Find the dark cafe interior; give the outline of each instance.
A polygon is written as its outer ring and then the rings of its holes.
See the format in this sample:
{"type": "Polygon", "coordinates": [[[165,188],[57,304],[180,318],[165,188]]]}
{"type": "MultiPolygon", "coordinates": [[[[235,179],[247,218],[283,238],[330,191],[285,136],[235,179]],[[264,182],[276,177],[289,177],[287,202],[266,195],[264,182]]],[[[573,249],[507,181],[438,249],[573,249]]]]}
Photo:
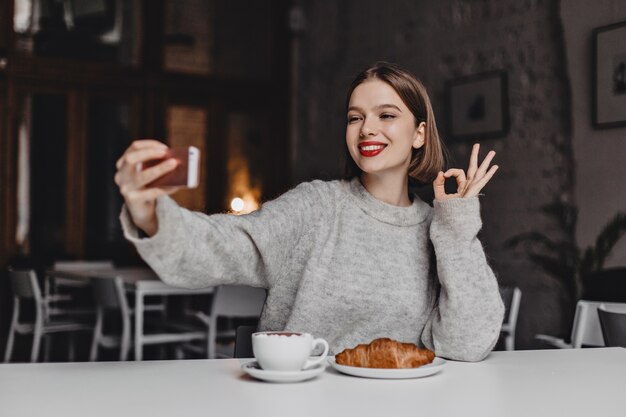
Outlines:
{"type": "MultiPolygon", "coordinates": [[[[183,151],[185,184],[169,196],[178,206],[244,227],[272,212],[271,202],[306,181],[346,181],[346,164],[355,161],[363,176],[355,183],[367,194],[374,179],[350,152],[350,132],[380,138],[388,119],[349,116],[361,107],[348,107],[366,86],[381,85],[412,109],[390,82],[366,80],[349,91],[356,74],[378,62],[399,67],[421,80],[429,96],[440,138],[447,151],[442,171],[457,167],[470,173],[475,151],[480,164],[492,149],[498,172],[477,190],[480,226],[472,243],[484,252],[484,268],[493,272],[493,287],[465,282],[462,296],[448,289],[439,262],[435,279],[439,303],[431,313],[445,320],[444,300],[451,305],[475,291],[474,307],[499,318],[487,353],[475,361],[448,356],[434,329],[432,342],[412,340],[412,348],[429,348],[447,368],[421,382],[438,383],[472,365],[487,386],[495,371],[507,381],[527,359],[554,366],[564,360],[597,365],[597,379],[626,368],[607,365],[616,358],[626,364],[626,165],[626,5],[623,0],[390,0],[382,3],[368,0],[3,0],[0,5],[0,360],[0,415],[34,415],[30,405],[16,403],[12,382],[21,374],[44,379],[32,389],[56,404],[40,368],[65,376],[69,365],[80,366],[86,376],[114,365],[133,376],[165,364],[201,363],[234,393],[266,378],[253,372],[272,372],[261,361],[263,339],[256,344],[257,331],[309,331],[262,324],[272,308],[272,294],[259,274],[238,282],[239,267],[230,268],[216,284],[177,285],[124,232],[120,215],[129,195],[119,183],[122,171],[137,178],[151,168],[127,157],[135,140],[151,139],[183,151]],[[240,359],[257,357],[260,367],[241,370],[240,359]],[[501,303],[502,315],[490,308],[501,303]]],[[[356,391],[369,381],[346,377],[339,365],[294,386],[306,396],[308,385],[356,391]]],[[[417,201],[433,213],[431,233],[436,258],[435,226],[440,212],[432,177],[425,181],[408,179],[409,205],[417,201]]],[[[208,260],[227,246],[236,265],[249,257],[240,237],[220,232],[216,249],[201,255],[208,260]]],[[[153,233],[140,225],[133,210],[125,212],[138,240],[152,239],[153,233]]],[[[445,179],[445,194],[462,196],[466,192],[453,174],[445,179]]],[[[339,350],[324,332],[312,336],[326,339],[331,365],[339,364],[339,350]]],[[[373,161],[380,141],[361,148],[360,159],[373,161]]],[[[549,378],[566,374],[547,369],[540,379],[563,387],[574,387],[549,378]]],[[[151,211],[167,231],[161,198],[151,211]]],[[[347,316],[340,325],[359,334],[357,319],[347,316]]],[[[617,415],[615,399],[602,402],[606,415],[617,415]]],[[[191,257],[169,273],[195,268],[191,257]]],[[[563,415],[577,415],[587,407],[579,403],[563,415]]],[[[329,312],[326,327],[317,322],[311,329],[331,328],[335,323],[329,312]]],[[[414,118],[431,129],[435,119],[414,118]]],[[[353,258],[373,256],[355,248],[353,258]]],[[[56,415],[74,415],[59,405],[56,415]]],[[[306,244],[306,236],[293,241],[293,246],[306,244]]],[[[280,241],[281,229],[268,231],[280,241]]],[[[389,306],[404,297],[387,298],[389,306]]],[[[266,257],[264,247],[253,256],[266,257]]],[[[184,407],[200,407],[190,399],[184,407]]],[[[368,327],[381,319],[371,316],[368,327]]]]}

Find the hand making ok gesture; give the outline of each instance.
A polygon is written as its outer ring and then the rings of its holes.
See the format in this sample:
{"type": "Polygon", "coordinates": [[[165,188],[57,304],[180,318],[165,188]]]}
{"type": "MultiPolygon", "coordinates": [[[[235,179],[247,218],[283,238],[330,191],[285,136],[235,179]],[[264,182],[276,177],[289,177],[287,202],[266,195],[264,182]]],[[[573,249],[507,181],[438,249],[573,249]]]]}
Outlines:
{"type": "Polygon", "coordinates": [[[444,172],[439,172],[433,184],[435,199],[440,201],[455,198],[468,198],[478,195],[482,189],[491,179],[499,167],[495,164],[489,168],[490,164],[496,153],[493,150],[489,152],[479,167],[478,164],[478,156],[480,145],[474,144],[470,158],[470,161],[467,173],[467,178],[465,172],[461,169],[452,168],[444,172]],[[445,189],[445,178],[455,177],[457,184],[457,192],[453,194],[446,194],[445,189]]]}

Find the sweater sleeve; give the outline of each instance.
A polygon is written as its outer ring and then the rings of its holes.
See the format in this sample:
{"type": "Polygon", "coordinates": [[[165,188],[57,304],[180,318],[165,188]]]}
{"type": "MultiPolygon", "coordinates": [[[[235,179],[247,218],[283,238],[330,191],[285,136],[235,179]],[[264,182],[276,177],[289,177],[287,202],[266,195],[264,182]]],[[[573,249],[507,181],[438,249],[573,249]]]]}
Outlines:
{"type": "Polygon", "coordinates": [[[422,342],[439,356],[446,357],[454,360],[477,361],[484,359],[493,348],[498,339],[504,312],[504,308],[495,276],[488,264],[481,244],[477,236],[482,225],[480,217],[480,209],[478,197],[463,199],[454,199],[434,202],[434,212],[430,230],[430,236],[435,252],[437,273],[440,285],[440,291],[422,335],[422,342]]]}
{"type": "Polygon", "coordinates": [[[190,211],[179,206],[170,197],[160,197],[157,201],[158,232],[150,238],[141,238],[125,206],[120,217],[125,237],[136,246],[139,253],[165,283],[175,286],[194,288],[225,284],[244,285],[269,288],[281,274],[284,263],[305,229],[311,226],[320,213],[320,194],[313,183],[304,183],[274,200],[263,204],[262,208],[248,215],[215,214],[211,215],[190,211]]]}

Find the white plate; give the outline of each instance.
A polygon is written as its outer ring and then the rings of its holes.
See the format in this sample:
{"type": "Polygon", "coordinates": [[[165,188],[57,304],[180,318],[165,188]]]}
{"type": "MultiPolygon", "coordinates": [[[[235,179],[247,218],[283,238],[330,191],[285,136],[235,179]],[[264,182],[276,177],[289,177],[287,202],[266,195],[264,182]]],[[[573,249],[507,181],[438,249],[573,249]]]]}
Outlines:
{"type": "Polygon", "coordinates": [[[301,371],[273,371],[263,370],[255,360],[242,365],[242,370],[253,377],[262,380],[272,382],[298,382],[308,380],[314,378],[324,372],[326,367],[323,363],[315,365],[312,368],[301,371]]]}
{"type": "Polygon", "coordinates": [[[426,377],[436,373],[442,370],[447,361],[439,357],[435,357],[432,363],[415,368],[401,369],[368,368],[348,366],[337,364],[334,357],[329,357],[328,362],[333,368],[342,373],[354,376],[369,378],[386,379],[402,379],[426,377]]]}

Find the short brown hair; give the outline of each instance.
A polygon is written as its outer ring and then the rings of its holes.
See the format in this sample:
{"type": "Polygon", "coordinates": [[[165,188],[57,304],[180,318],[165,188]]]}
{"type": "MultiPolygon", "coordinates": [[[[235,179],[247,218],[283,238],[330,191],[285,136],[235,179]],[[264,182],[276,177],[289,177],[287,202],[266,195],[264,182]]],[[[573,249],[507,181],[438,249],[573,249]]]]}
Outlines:
{"type": "MultiPolygon", "coordinates": [[[[381,80],[393,88],[414,116],[416,125],[424,121],[426,128],[424,145],[418,149],[413,149],[408,172],[409,176],[423,183],[432,182],[444,167],[447,154],[445,146],[439,136],[431,103],[425,87],[415,76],[393,64],[385,62],[377,62],[357,75],[350,86],[347,96],[346,105],[347,109],[352,94],[356,87],[368,80],[375,79],[381,80]]],[[[346,165],[345,174],[346,178],[351,178],[359,176],[363,173],[347,151],[346,154],[346,165]]]]}

